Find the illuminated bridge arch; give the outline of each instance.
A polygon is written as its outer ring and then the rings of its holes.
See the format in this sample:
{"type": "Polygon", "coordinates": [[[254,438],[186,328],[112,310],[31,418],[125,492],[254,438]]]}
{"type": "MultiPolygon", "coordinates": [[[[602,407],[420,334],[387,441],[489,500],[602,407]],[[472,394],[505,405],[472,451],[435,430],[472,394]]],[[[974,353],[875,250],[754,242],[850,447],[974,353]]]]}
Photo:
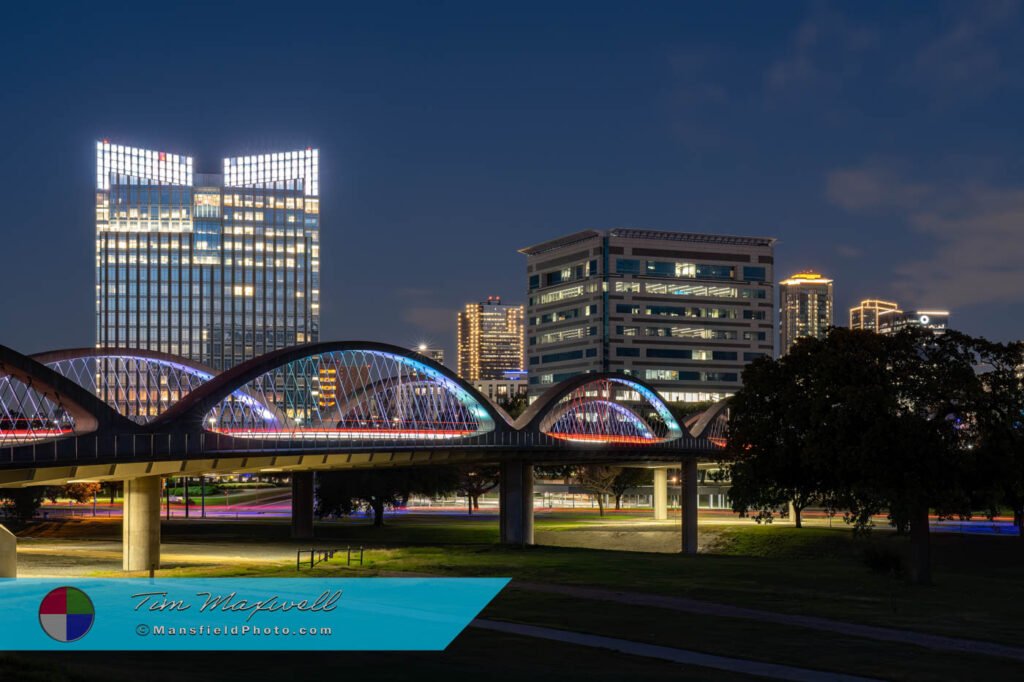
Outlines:
{"type": "Polygon", "coordinates": [[[553,387],[535,401],[516,423],[516,427],[523,430],[534,430],[558,440],[612,444],[657,444],[675,440],[683,437],[683,431],[669,409],[653,389],[645,383],[633,377],[622,374],[601,373],[580,375],[553,387]]]}
{"type": "Polygon", "coordinates": [[[706,440],[718,449],[726,447],[730,412],[729,402],[727,398],[712,405],[702,412],[687,419],[684,426],[693,437],[706,440]]]}
{"type": "Polygon", "coordinates": [[[328,342],[287,348],[265,354],[226,371],[196,389],[151,424],[154,429],[169,423],[201,423],[206,430],[241,438],[321,440],[347,442],[366,441],[455,439],[481,435],[510,428],[504,414],[449,370],[415,352],[387,344],[364,342],[328,342]],[[240,402],[237,393],[240,389],[254,400],[240,402]]]}
{"type": "Polygon", "coordinates": [[[32,358],[91,392],[121,414],[140,425],[151,421],[192,391],[218,374],[216,370],[185,358],[150,350],[115,348],[77,348],[34,354],[32,358]]]}
{"type": "Polygon", "coordinates": [[[28,444],[70,436],[92,433],[102,426],[112,426],[131,431],[134,427],[109,406],[81,386],[35,360],[0,345],[0,446],[28,444]]]}

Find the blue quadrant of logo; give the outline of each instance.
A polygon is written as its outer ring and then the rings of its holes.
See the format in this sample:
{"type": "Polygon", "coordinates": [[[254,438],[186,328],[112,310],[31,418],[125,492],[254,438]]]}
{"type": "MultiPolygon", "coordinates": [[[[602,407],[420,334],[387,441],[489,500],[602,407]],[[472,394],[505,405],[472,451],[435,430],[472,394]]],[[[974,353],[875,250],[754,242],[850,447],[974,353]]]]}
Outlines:
{"type": "Polygon", "coordinates": [[[74,641],[79,639],[87,633],[93,624],[94,616],[90,614],[68,614],[66,617],[67,621],[66,630],[66,637],[68,641],[74,641]]]}

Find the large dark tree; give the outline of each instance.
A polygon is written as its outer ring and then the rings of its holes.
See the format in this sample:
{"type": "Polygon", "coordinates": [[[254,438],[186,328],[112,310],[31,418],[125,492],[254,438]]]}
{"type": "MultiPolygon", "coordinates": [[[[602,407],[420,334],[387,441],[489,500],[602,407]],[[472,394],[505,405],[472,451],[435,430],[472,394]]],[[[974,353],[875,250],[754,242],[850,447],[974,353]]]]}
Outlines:
{"type": "Polygon", "coordinates": [[[743,516],[752,516],[759,522],[771,522],[775,515],[792,503],[797,527],[801,527],[801,513],[812,501],[824,499],[826,485],[823,480],[829,445],[818,438],[817,428],[819,379],[813,367],[817,354],[821,352],[821,341],[807,339],[793,347],[789,353],[778,361],[760,359],[749,365],[744,373],[744,388],[731,399],[729,429],[732,459],[721,470],[731,481],[730,497],[733,509],[743,516]]]}
{"type": "Polygon", "coordinates": [[[859,529],[868,528],[873,515],[886,511],[909,524],[911,537],[911,578],[918,583],[930,583],[929,514],[933,511],[941,516],[969,515],[972,493],[991,484],[980,474],[977,426],[985,392],[977,370],[980,341],[951,331],[939,336],[913,327],[893,336],[834,328],[823,341],[803,340],[780,360],[753,363],[744,375],[744,386],[733,401],[729,438],[730,470],[737,509],[763,509],[803,491],[814,494],[830,506],[849,510],[848,519],[859,529]]]}
{"type": "Polygon", "coordinates": [[[450,466],[380,469],[361,469],[320,472],[317,476],[317,490],[316,513],[318,517],[345,516],[361,511],[372,511],[374,526],[383,526],[385,509],[403,505],[415,494],[431,497],[453,492],[458,486],[458,472],[450,466]]]}
{"type": "Polygon", "coordinates": [[[989,477],[998,483],[985,503],[991,515],[995,515],[1002,506],[1009,507],[1020,538],[1024,539],[1024,341],[1010,344],[985,343],[980,346],[981,363],[986,370],[981,377],[984,388],[985,408],[978,413],[979,446],[989,477]]]}

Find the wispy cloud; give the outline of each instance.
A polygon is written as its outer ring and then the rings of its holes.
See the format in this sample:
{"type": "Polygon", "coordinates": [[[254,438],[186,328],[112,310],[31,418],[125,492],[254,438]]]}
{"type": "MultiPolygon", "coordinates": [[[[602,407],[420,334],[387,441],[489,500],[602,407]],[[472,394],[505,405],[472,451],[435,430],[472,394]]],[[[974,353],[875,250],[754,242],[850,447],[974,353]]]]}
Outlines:
{"type": "Polygon", "coordinates": [[[786,90],[792,87],[823,86],[838,86],[843,79],[860,70],[862,55],[878,46],[880,33],[872,27],[855,24],[844,16],[833,11],[820,10],[811,14],[798,26],[791,39],[787,54],[771,64],[766,71],[764,77],[765,86],[769,91],[776,92],[786,90]]]}
{"type": "Polygon", "coordinates": [[[955,3],[956,12],[948,27],[918,49],[912,61],[912,75],[919,84],[943,88],[952,95],[963,95],[964,88],[973,93],[994,88],[1016,77],[1014,60],[1008,59],[1007,50],[1019,50],[1019,37],[1013,29],[1017,28],[1020,15],[1020,0],[988,0],[981,2],[955,3]]]}
{"type": "Polygon", "coordinates": [[[908,260],[894,269],[896,294],[908,305],[962,307],[986,303],[1024,303],[1024,238],[1024,187],[1003,187],[981,182],[924,181],[909,179],[902,172],[877,164],[858,168],[838,169],[829,174],[826,193],[832,203],[849,211],[870,216],[894,215],[903,220],[910,229],[922,235],[922,247],[908,260]]]}
{"type": "Polygon", "coordinates": [[[404,309],[401,319],[422,333],[439,334],[450,333],[454,327],[456,314],[452,309],[436,307],[417,307],[404,309]]]}

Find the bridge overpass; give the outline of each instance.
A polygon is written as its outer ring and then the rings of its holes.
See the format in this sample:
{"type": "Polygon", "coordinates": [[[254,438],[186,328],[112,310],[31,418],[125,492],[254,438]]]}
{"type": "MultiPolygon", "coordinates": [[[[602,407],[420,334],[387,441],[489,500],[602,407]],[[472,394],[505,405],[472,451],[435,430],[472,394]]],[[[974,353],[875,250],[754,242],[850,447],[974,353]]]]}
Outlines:
{"type": "Polygon", "coordinates": [[[160,495],[163,477],[224,473],[290,472],[293,480],[293,533],[298,537],[312,536],[313,471],[349,468],[411,466],[447,463],[487,463],[501,466],[500,521],[502,542],[520,545],[533,543],[533,467],[538,464],[601,463],[655,468],[655,516],[666,517],[668,466],[681,466],[683,471],[683,551],[696,552],[697,460],[714,458],[720,450],[727,412],[720,405],[681,424],[652,388],[632,375],[609,373],[583,374],[553,386],[515,420],[448,369],[415,352],[382,343],[345,341],[301,345],[273,351],[221,372],[182,358],[152,351],[115,348],[66,349],[27,356],[0,345],[0,487],[58,485],[73,481],[125,481],[124,569],[143,570],[159,565],[160,495]]]}

